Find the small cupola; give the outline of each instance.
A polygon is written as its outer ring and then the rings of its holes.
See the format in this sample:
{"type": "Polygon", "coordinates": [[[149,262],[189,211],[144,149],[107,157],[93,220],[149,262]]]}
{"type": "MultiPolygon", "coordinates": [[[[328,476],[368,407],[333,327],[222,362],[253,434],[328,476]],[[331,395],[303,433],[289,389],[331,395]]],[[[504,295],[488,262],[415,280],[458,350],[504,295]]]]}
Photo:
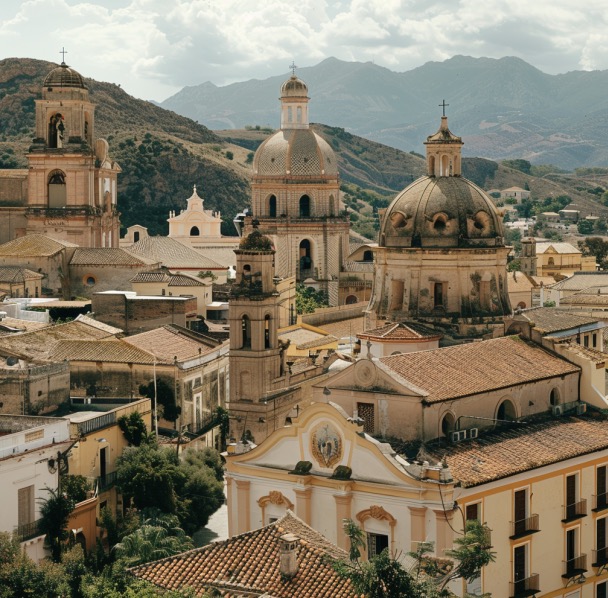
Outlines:
{"type": "Polygon", "coordinates": [[[298,78],[295,74],[295,65],[292,65],[292,76],[284,82],[281,88],[281,129],[309,129],[308,108],[308,88],[305,82],[298,78]]]}
{"type": "Polygon", "coordinates": [[[280,561],[279,566],[281,575],[289,579],[293,578],[298,571],[297,549],[299,542],[299,538],[292,533],[283,534],[279,539],[279,553],[280,561]]]}
{"type": "Polygon", "coordinates": [[[435,134],[428,137],[425,143],[426,147],[427,172],[428,176],[442,177],[461,176],[461,151],[463,144],[461,137],[456,136],[452,134],[448,127],[448,120],[445,114],[441,118],[440,128],[435,134]]]}

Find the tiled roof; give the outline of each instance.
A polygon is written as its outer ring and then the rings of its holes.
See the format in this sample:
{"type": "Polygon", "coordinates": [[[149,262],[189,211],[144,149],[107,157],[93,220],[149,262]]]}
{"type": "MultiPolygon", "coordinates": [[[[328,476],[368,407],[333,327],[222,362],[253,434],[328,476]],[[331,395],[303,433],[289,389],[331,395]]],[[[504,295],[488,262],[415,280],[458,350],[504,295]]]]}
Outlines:
{"type": "Polygon", "coordinates": [[[47,361],[51,352],[58,341],[65,340],[100,340],[113,336],[112,334],[86,322],[76,320],[63,324],[55,325],[39,330],[11,336],[0,338],[0,350],[4,349],[11,354],[17,354],[29,359],[47,361]]]}
{"type": "Polygon", "coordinates": [[[569,243],[563,242],[541,242],[536,244],[536,254],[543,254],[547,252],[551,247],[555,253],[562,254],[581,254],[581,251],[569,243]]]}
{"type": "Polygon", "coordinates": [[[545,334],[567,330],[591,324],[597,323],[598,319],[561,310],[557,308],[539,307],[522,310],[521,315],[534,324],[535,329],[545,334]]]}
{"type": "Polygon", "coordinates": [[[135,255],[124,249],[120,248],[80,248],[75,250],[73,257],[70,261],[70,265],[79,266],[77,265],[96,266],[101,265],[120,266],[148,266],[159,262],[140,255],[135,255]]]}
{"type": "Polygon", "coordinates": [[[186,246],[173,238],[157,236],[155,237],[145,237],[129,247],[129,252],[139,256],[142,256],[159,263],[168,268],[173,269],[187,268],[210,269],[222,269],[223,266],[199,252],[186,246]]]}
{"type": "Polygon", "coordinates": [[[18,319],[10,317],[4,317],[0,322],[0,335],[3,336],[19,333],[15,331],[23,332],[27,332],[39,330],[51,326],[47,323],[27,320],[18,319]]]}
{"type": "Polygon", "coordinates": [[[19,283],[33,279],[39,280],[43,278],[43,275],[28,269],[17,266],[0,266],[0,282],[19,283]]]}
{"type": "Polygon", "coordinates": [[[601,305],[603,306],[608,305],[608,294],[604,293],[603,294],[593,293],[580,293],[578,294],[571,295],[560,300],[560,305],[601,305]]]}
{"type": "Polygon", "coordinates": [[[180,273],[174,274],[161,269],[147,272],[140,272],[133,277],[130,281],[132,283],[167,283],[168,286],[206,286],[202,279],[180,273]]]}
{"type": "Polygon", "coordinates": [[[339,339],[351,336],[354,338],[358,333],[363,331],[364,327],[364,316],[361,315],[354,318],[347,319],[334,322],[323,323],[322,326],[324,331],[334,336],[339,339]]]}
{"type": "Polygon", "coordinates": [[[165,589],[172,590],[189,587],[200,597],[209,589],[216,589],[223,598],[234,598],[245,596],[271,596],[275,598],[354,598],[355,594],[349,582],[338,575],[332,567],[332,560],[349,558],[347,553],[337,547],[294,515],[289,510],[286,515],[270,525],[200,548],[131,569],[132,574],[165,589]],[[279,538],[288,533],[294,534],[299,540],[297,551],[298,571],[294,577],[288,580],[283,580],[279,567],[279,538]]]}
{"type": "Polygon", "coordinates": [[[362,339],[371,339],[381,341],[406,341],[410,340],[415,341],[437,338],[436,339],[443,337],[441,334],[431,329],[419,324],[413,323],[390,323],[375,329],[365,331],[356,335],[362,339]]]}
{"type": "Polygon", "coordinates": [[[106,332],[111,335],[116,335],[120,334],[124,331],[119,328],[111,326],[105,323],[98,321],[91,317],[84,314],[81,314],[76,317],[75,321],[84,323],[101,331],[106,332]]]}
{"type": "Polygon", "coordinates": [[[57,342],[48,357],[54,361],[88,361],[112,363],[125,363],[154,364],[154,359],[153,355],[130,344],[121,339],[113,339],[100,341],[64,340],[57,342]]]}
{"type": "Polygon", "coordinates": [[[344,271],[351,272],[374,272],[374,262],[366,262],[346,261],[343,266],[344,271]]]}
{"type": "Polygon", "coordinates": [[[337,342],[338,339],[332,335],[322,333],[302,327],[290,328],[286,330],[279,330],[278,335],[282,340],[289,340],[298,348],[311,348],[330,343],[337,342]]]}
{"type": "Polygon", "coordinates": [[[579,291],[593,287],[604,286],[608,286],[608,272],[602,272],[574,272],[573,275],[558,282],[551,285],[552,289],[560,290],[579,291]]]}
{"type": "Polygon", "coordinates": [[[4,244],[0,245],[0,256],[30,257],[49,256],[54,255],[67,247],[78,247],[78,245],[65,241],[59,241],[43,235],[37,234],[33,234],[17,238],[4,244]]]}
{"type": "Polygon", "coordinates": [[[218,245],[193,246],[193,249],[205,256],[207,258],[212,260],[225,267],[234,266],[236,265],[236,255],[233,250],[238,249],[240,239],[237,239],[234,246],[218,245]]]}
{"type": "Polygon", "coordinates": [[[537,468],[608,448],[608,417],[596,411],[580,416],[571,416],[565,415],[558,418],[543,418],[513,427],[498,428],[487,434],[482,434],[475,440],[469,440],[433,451],[427,449],[427,453],[439,460],[445,457],[454,479],[459,481],[465,487],[471,487],[537,468]]]}
{"type": "Polygon", "coordinates": [[[496,339],[431,350],[414,352],[380,358],[380,363],[420,389],[424,390],[429,394],[424,398],[428,402],[437,402],[491,391],[533,381],[551,378],[579,371],[579,367],[551,354],[535,344],[516,337],[505,337],[496,339]]]}
{"type": "Polygon", "coordinates": [[[155,355],[159,362],[168,363],[174,363],[174,356],[180,362],[213,352],[218,349],[218,344],[210,339],[191,331],[183,330],[176,326],[167,325],[160,328],[127,337],[123,340],[131,345],[155,355]]]}

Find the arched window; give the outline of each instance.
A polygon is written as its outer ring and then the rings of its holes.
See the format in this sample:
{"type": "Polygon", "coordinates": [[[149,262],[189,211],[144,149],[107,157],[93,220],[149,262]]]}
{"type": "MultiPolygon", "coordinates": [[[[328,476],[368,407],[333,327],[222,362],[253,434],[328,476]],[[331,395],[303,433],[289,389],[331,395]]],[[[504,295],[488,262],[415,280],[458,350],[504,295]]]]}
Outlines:
{"type": "Polygon", "coordinates": [[[67,204],[67,195],[65,179],[65,175],[62,171],[56,170],[50,173],[48,181],[48,202],[49,208],[65,207],[67,204]]]}
{"type": "Polygon", "coordinates": [[[455,421],[454,416],[450,413],[446,413],[441,421],[441,435],[445,437],[449,437],[450,433],[454,430],[455,426],[455,421]]]}
{"type": "Polygon", "coordinates": [[[299,213],[300,217],[304,218],[308,218],[311,214],[310,205],[310,197],[307,195],[303,195],[299,201],[299,213]]]}
{"type": "Polygon", "coordinates": [[[200,231],[198,227],[197,226],[193,226],[190,230],[190,236],[200,236],[200,231]]]}
{"type": "Polygon", "coordinates": [[[293,110],[291,106],[289,106],[287,110],[288,112],[288,122],[290,122],[290,124],[293,120],[293,110]]]}
{"type": "Polygon", "coordinates": [[[345,303],[348,305],[353,304],[358,302],[358,300],[356,296],[354,295],[350,295],[346,297],[345,303]]]}
{"type": "Polygon", "coordinates": [[[549,257],[548,261],[548,265],[550,266],[554,266],[555,264],[554,258],[553,257],[549,257]]]}
{"type": "Polygon", "coordinates": [[[503,424],[507,421],[511,421],[517,419],[515,408],[513,404],[509,399],[505,399],[500,405],[497,411],[496,419],[501,421],[497,421],[497,425],[503,424]]]}
{"type": "Polygon", "coordinates": [[[560,396],[559,391],[557,388],[553,388],[550,393],[550,404],[551,406],[555,406],[560,404],[560,396]]]}
{"type": "Polygon", "coordinates": [[[65,129],[64,118],[61,113],[57,113],[52,115],[49,121],[48,130],[48,148],[62,148],[64,145],[64,141],[65,129]]]}
{"type": "Polygon", "coordinates": [[[365,250],[363,254],[363,262],[373,262],[373,251],[369,250],[365,250]]]}
{"type": "Polygon", "coordinates": [[[265,318],[265,332],[264,330],[265,338],[265,348],[267,349],[271,347],[270,328],[270,324],[271,320],[270,315],[266,315],[265,318]]]}
{"type": "Polygon", "coordinates": [[[268,215],[273,218],[276,217],[277,213],[277,199],[275,195],[271,195],[268,200],[268,215]]]}
{"type": "Polygon", "coordinates": [[[134,240],[135,243],[139,241],[140,239],[140,233],[139,231],[135,231],[133,236],[134,240]]]}
{"type": "Polygon", "coordinates": [[[297,123],[301,123],[302,121],[302,110],[301,106],[298,106],[296,110],[296,117],[297,123]]]}
{"type": "Polygon", "coordinates": [[[333,195],[330,195],[329,200],[329,212],[330,216],[334,216],[335,214],[335,200],[333,195]]]}
{"type": "Polygon", "coordinates": [[[251,349],[251,325],[249,317],[245,314],[242,318],[242,322],[241,326],[242,332],[242,343],[241,348],[246,349],[251,349]]]}
{"type": "Polygon", "coordinates": [[[433,292],[434,306],[435,308],[440,307],[444,307],[445,303],[445,299],[444,284],[440,282],[435,282],[433,292]]]}
{"type": "Polygon", "coordinates": [[[310,275],[310,270],[312,269],[311,244],[307,238],[301,241],[299,248],[299,254],[300,276],[305,277],[303,274],[307,276],[310,275]]]}

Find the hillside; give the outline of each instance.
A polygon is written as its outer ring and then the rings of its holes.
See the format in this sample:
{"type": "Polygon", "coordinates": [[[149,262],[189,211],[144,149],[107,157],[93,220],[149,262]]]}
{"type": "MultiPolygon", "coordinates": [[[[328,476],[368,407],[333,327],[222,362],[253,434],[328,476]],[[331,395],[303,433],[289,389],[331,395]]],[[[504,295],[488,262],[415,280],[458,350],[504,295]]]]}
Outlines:
{"type": "MultiPolygon", "coordinates": [[[[465,140],[464,155],[485,157],[489,159],[524,158],[535,164],[552,164],[568,170],[581,166],[602,166],[608,163],[608,140],[604,134],[608,119],[608,71],[577,71],[559,75],[548,75],[519,59],[511,57],[496,59],[457,56],[443,62],[431,62],[405,73],[397,73],[371,63],[344,62],[331,57],[313,67],[299,69],[297,74],[308,84],[311,98],[311,119],[343,128],[351,133],[407,151],[420,148],[429,131],[436,130],[441,112],[437,105],[446,97],[451,126],[465,140]]],[[[215,129],[240,128],[251,125],[276,127],[279,121],[277,94],[286,74],[262,80],[254,80],[218,87],[209,82],[185,88],[160,104],[215,129]]]]}

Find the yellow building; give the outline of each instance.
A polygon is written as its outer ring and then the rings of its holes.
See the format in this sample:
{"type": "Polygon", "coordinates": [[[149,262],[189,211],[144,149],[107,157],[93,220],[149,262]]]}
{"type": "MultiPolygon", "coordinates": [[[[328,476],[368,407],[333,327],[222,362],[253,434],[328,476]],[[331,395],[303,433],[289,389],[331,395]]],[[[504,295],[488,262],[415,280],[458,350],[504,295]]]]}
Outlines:
{"type": "Polygon", "coordinates": [[[580,250],[579,250],[569,243],[561,242],[544,242],[542,243],[536,243],[536,274],[539,276],[553,276],[558,275],[569,276],[578,271],[592,272],[596,270],[596,261],[594,256],[583,256],[580,250]]]}

